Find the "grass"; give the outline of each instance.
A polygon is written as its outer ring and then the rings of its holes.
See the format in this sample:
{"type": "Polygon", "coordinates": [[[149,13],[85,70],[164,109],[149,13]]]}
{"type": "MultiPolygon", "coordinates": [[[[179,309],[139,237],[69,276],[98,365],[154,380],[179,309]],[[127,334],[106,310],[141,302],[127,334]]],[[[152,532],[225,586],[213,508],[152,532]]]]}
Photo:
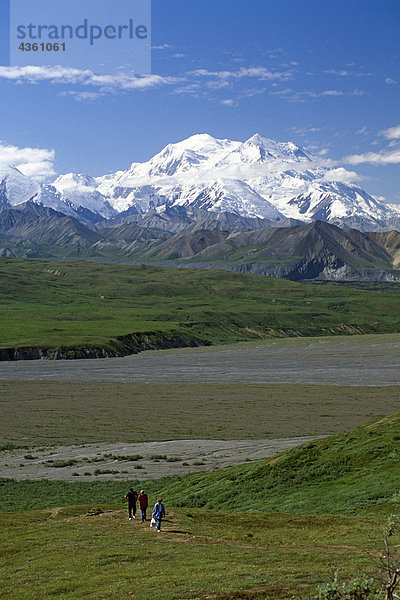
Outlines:
{"type": "MultiPolygon", "coordinates": [[[[347,432],[310,442],[282,453],[270,459],[252,462],[213,471],[165,478],[153,481],[134,483],[145,488],[150,494],[159,495],[161,490],[169,505],[178,507],[244,511],[277,512],[292,514],[342,514],[366,516],[383,515],[398,511],[400,502],[400,488],[398,478],[400,463],[400,412],[392,416],[370,422],[347,432]]],[[[86,503],[92,498],[110,505],[122,497],[123,488],[129,487],[130,482],[74,482],[24,481],[2,480],[1,485],[0,510],[11,510],[28,507],[30,499],[34,497],[35,509],[86,503]]]]}
{"type": "Polygon", "coordinates": [[[26,513],[8,513],[0,516],[0,531],[1,541],[0,570],[2,598],[9,600],[21,600],[61,598],[65,600],[118,600],[123,597],[151,600],[170,600],[218,596],[219,600],[250,599],[282,600],[292,597],[308,597],[314,590],[315,585],[331,578],[332,570],[337,567],[343,577],[352,577],[360,570],[369,570],[375,559],[376,543],[372,538],[379,537],[381,525],[377,519],[326,516],[320,517],[305,517],[274,514],[250,514],[193,510],[169,510],[160,536],[146,524],[128,521],[126,511],[113,506],[102,508],[111,510],[99,516],[84,516],[95,504],[83,506],[51,511],[33,511],[26,513]]]}
{"type": "Polygon", "coordinates": [[[255,439],[338,433],[356,426],[371,418],[391,413],[399,409],[400,387],[327,386],[309,385],[179,384],[83,383],[43,381],[2,381],[0,385],[0,450],[7,451],[19,446],[32,448],[49,445],[64,445],[103,442],[133,442],[196,438],[201,439],[255,439]],[[156,420],[153,415],[163,406],[162,418],[156,420]]]}
{"type": "Polygon", "coordinates": [[[324,285],[299,283],[261,276],[225,272],[117,265],[83,262],[58,262],[35,260],[13,259],[2,257],[0,263],[0,348],[16,347],[64,348],[71,349],[97,347],[120,352],[122,347],[119,336],[148,332],[169,337],[180,336],[187,345],[194,338],[212,343],[225,343],[276,335],[316,335],[338,333],[395,332],[400,330],[398,309],[400,284],[346,285],[332,283],[324,285]]]}
{"type": "MultiPolygon", "coordinates": [[[[381,517],[398,507],[399,498],[400,416],[394,417],[289,451],[275,460],[250,463],[214,472],[172,478],[145,483],[152,503],[161,492],[166,502],[168,514],[164,532],[160,536],[139,522],[129,523],[120,501],[128,486],[139,482],[99,482],[0,481],[0,508],[3,512],[0,516],[0,567],[1,595],[8,600],[40,598],[111,600],[127,596],[147,600],[176,600],[220,594],[219,599],[277,600],[309,595],[316,584],[328,580],[336,566],[344,579],[370,567],[377,550],[372,537],[380,535],[381,517]],[[97,517],[85,516],[90,508],[100,506],[111,511],[97,517]]],[[[400,330],[398,308],[400,285],[313,285],[225,272],[208,272],[95,264],[0,259],[0,348],[28,346],[55,347],[115,347],[116,337],[135,332],[154,332],[223,343],[274,335],[311,335],[353,332],[388,332],[400,330]]],[[[47,382],[1,382],[0,448],[6,452],[18,446],[28,449],[53,444],[155,440],[186,437],[230,439],[291,436],[343,431],[372,417],[398,408],[399,388],[321,386],[86,384],[47,382]],[[159,404],[166,406],[162,419],[151,418],[159,404]]]]}
{"type": "Polygon", "coordinates": [[[400,499],[398,473],[400,462],[400,412],[342,433],[301,446],[268,460],[254,462],[213,472],[146,482],[98,482],[0,481],[0,510],[7,511],[0,514],[0,571],[2,598],[13,600],[61,598],[65,600],[114,600],[124,597],[159,600],[214,598],[220,600],[282,600],[313,595],[316,585],[331,579],[336,568],[344,581],[361,573],[375,574],[379,556],[383,517],[398,510],[400,499]],[[138,520],[129,523],[126,509],[120,502],[130,485],[145,488],[151,505],[161,493],[168,510],[163,533],[159,535],[138,520]],[[105,513],[98,516],[86,516],[90,509],[99,506],[105,513]]]}
{"type": "Polygon", "coordinates": [[[294,514],[317,514],[332,513],[370,515],[388,514],[399,510],[400,498],[400,486],[398,476],[400,465],[400,412],[392,416],[370,422],[348,432],[314,441],[285,452],[275,458],[218,470],[210,473],[192,474],[156,482],[175,506],[229,509],[233,503],[234,510],[276,511],[294,514]]]}

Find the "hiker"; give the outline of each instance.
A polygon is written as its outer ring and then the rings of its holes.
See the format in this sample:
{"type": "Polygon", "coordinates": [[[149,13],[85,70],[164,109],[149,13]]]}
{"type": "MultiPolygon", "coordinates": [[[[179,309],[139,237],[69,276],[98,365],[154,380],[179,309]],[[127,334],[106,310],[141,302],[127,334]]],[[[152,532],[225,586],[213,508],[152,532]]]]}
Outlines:
{"type": "Polygon", "coordinates": [[[141,517],[141,522],[145,522],[146,520],[146,511],[148,507],[148,498],[147,494],[144,493],[144,490],[141,490],[139,495],[138,498],[139,505],[141,517]]]}
{"type": "Polygon", "coordinates": [[[159,498],[153,509],[152,515],[156,521],[157,525],[157,532],[161,532],[161,522],[163,517],[165,517],[165,508],[162,502],[162,498],[159,498]]]}
{"type": "Polygon", "coordinates": [[[135,519],[136,511],[136,501],[138,497],[137,492],[132,489],[134,488],[129,488],[129,489],[128,493],[124,496],[124,498],[128,503],[128,508],[129,520],[135,519]]]}

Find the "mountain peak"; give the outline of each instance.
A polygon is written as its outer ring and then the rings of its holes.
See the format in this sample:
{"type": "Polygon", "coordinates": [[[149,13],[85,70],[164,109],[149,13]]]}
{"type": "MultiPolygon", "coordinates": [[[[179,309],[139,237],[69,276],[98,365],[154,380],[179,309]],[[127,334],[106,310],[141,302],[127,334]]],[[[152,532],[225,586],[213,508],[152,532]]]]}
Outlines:
{"type": "Polygon", "coordinates": [[[306,153],[304,149],[291,142],[278,142],[270,138],[268,138],[258,133],[256,133],[243,143],[244,146],[254,146],[260,149],[260,156],[265,159],[274,158],[276,159],[281,158],[286,160],[290,159],[297,162],[298,161],[310,160],[310,156],[306,153]]]}
{"type": "Polygon", "coordinates": [[[202,142],[207,141],[216,141],[216,138],[207,133],[197,133],[199,134],[194,134],[190,136],[184,140],[182,141],[194,141],[194,142],[198,141],[202,142]]]}
{"type": "Polygon", "coordinates": [[[0,177],[4,178],[5,177],[11,175],[13,175],[23,177],[27,177],[14,165],[8,165],[6,166],[1,166],[0,169],[0,177]]]}
{"type": "Polygon", "coordinates": [[[97,187],[96,180],[91,176],[85,173],[75,173],[71,172],[58,176],[52,184],[57,188],[65,187],[76,185],[97,187]]]}
{"type": "Polygon", "coordinates": [[[0,205],[15,205],[31,199],[72,216],[78,215],[83,220],[81,208],[107,219],[125,211],[145,214],[161,206],[188,207],[218,213],[227,212],[242,216],[273,219],[289,219],[311,222],[318,219],[346,227],[375,229],[398,228],[400,221],[399,211],[374,199],[359,186],[349,182],[344,183],[334,179],[330,168],[318,164],[306,150],[292,142],[278,142],[257,132],[244,142],[216,138],[207,133],[194,134],[181,141],[169,144],[147,161],[134,163],[126,170],[102,177],[94,178],[84,173],[68,173],[60,176],[50,185],[39,185],[12,166],[0,171],[0,205]]]}
{"type": "Polygon", "coordinates": [[[266,137],[259,133],[255,133],[247,140],[243,143],[252,143],[258,145],[262,145],[266,143],[273,145],[277,145],[277,142],[271,139],[266,137]]]}

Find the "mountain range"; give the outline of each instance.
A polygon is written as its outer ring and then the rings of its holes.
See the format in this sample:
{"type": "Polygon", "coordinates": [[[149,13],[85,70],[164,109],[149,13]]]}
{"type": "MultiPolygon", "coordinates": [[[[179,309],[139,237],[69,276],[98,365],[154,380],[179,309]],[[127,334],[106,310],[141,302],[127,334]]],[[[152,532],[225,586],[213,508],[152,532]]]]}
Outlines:
{"type": "Polygon", "coordinates": [[[355,183],[334,180],[344,175],[323,165],[318,158],[292,143],[279,143],[256,134],[245,142],[215,139],[205,133],[168,146],[145,163],[132,163],[129,169],[100,177],[71,173],[57,177],[52,183],[39,184],[12,166],[0,171],[0,256],[36,258],[82,258],[123,262],[145,262],[155,264],[225,269],[294,279],[395,281],[400,279],[400,222],[400,211],[377,200],[355,183]]]}
{"type": "Polygon", "coordinates": [[[177,143],[167,145],[162,151],[144,163],[132,163],[128,169],[98,177],[83,174],[69,173],[58,177],[51,183],[41,184],[23,175],[15,166],[0,170],[0,206],[7,207],[20,205],[29,201],[55,210],[91,226],[105,220],[113,224],[127,217],[134,217],[138,220],[157,211],[182,208],[188,211],[203,211],[211,214],[202,218],[214,220],[222,213],[248,219],[266,219],[272,225],[279,226],[317,221],[324,221],[345,228],[356,228],[362,231],[400,229],[400,211],[376,199],[355,183],[346,180],[348,173],[343,169],[330,168],[318,157],[291,142],[281,143],[256,134],[244,142],[216,139],[207,134],[197,134],[177,143]]]}
{"type": "Polygon", "coordinates": [[[352,229],[346,230],[322,221],[278,227],[272,227],[268,220],[242,217],[229,213],[212,214],[201,210],[187,210],[182,207],[159,209],[141,216],[128,216],[119,222],[102,221],[95,227],[86,225],[74,218],[30,201],[22,205],[0,208],[0,256],[35,258],[83,258],[91,260],[155,264],[161,266],[182,266],[194,268],[223,269],[241,272],[282,277],[293,280],[329,280],[400,281],[400,235],[397,231],[381,232],[362,232],[352,229]]]}

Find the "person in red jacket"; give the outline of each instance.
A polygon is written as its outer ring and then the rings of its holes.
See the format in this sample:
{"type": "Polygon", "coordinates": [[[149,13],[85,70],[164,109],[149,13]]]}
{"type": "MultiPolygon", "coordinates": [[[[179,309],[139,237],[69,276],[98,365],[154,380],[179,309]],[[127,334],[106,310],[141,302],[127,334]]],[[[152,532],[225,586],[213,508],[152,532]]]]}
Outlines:
{"type": "Polygon", "coordinates": [[[148,498],[147,494],[144,493],[144,490],[141,490],[139,495],[138,498],[139,505],[141,517],[141,522],[145,522],[146,520],[146,511],[148,507],[148,498]]]}

